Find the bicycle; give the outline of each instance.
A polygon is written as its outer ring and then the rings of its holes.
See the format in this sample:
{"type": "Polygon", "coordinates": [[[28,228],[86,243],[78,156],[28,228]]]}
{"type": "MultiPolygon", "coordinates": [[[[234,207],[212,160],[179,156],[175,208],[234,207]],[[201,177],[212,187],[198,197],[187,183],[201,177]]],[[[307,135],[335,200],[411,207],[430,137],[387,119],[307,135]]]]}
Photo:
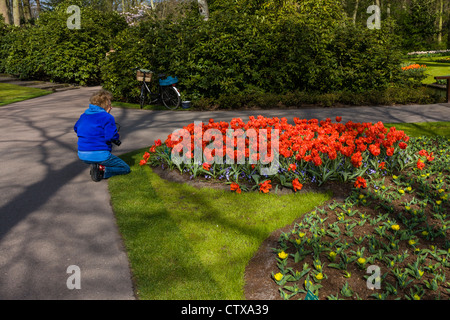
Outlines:
{"type": "Polygon", "coordinates": [[[158,92],[153,94],[146,82],[151,82],[152,78],[153,72],[150,70],[139,68],[134,68],[131,70],[136,71],[136,79],[143,82],[142,83],[140,94],[140,108],[142,109],[144,105],[147,98],[147,93],[150,97],[149,105],[158,101],[162,101],[165,107],[171,110],[173,110],[179,107],[181,103],[181,98],[179,89],[174,85],[179,81],[176,77],[174,78],[170,76],[166,78],[166,74],[158,74],[158,92]]]}

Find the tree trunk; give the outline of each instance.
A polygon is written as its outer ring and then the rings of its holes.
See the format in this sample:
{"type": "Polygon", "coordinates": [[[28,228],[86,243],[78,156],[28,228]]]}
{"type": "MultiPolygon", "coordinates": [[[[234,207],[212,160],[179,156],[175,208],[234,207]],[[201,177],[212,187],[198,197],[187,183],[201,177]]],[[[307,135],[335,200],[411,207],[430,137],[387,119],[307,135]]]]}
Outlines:
{"type": "Polygon", "coordinates": [[[355,6],[353,14],[353,24],[356,25],[356,21],[357,15],[359,4],[359,0],[356,0],[355,6]]]}
{"type": "Polygon", "coordinates": [[[447,26],[448,24],[448,30],[447,30],[448,32],[447,37],[448,35],[447,40],[447,49],[450,49],[450,10],[448,10],[448,21],[447,26]]]}
{"type": "Polygon", "coordinates": [[[40,0],[35,0],[36,4],[37,15],[39,16],[39,15],[41,11],[41,9],[40,0]]]}
{"type": "Polygon", "coordinates": [[[13,0],[13,17],[14,25],[16,26],[20,26],[20,5],[19,0],[13,0]]]}
{"type": "Polygon", "coordinates": [[[32,16],[31,15],[31,11],[30,4],[29,0],[22,0],[23,4],[23,10],[25,21],[31,20],[32,16]]]}
{"type": "Polygon", "coordinates": [[[204,17],[204,20],[208,20],[209,18],[209,10],[207,2],[207,0],[198,0],[199,10],[200,14],[204,17]]]}
{"type": "Polygon", "coordinates": [[[2,15],[6,24],[11,24],[9,13],[9,9],[6,0],[0,0],[0,15],[2,15]]]}
{"type": "Polygon", "coordinates": [[[443,7],[444,5],[443,0],[440,0],[438,4],[439,5],[438,12],[439,16],[438,14],[439,19],[438,26],[438,44],[440,45],[442,41],[442,37],[443,21],[443,7]]]}

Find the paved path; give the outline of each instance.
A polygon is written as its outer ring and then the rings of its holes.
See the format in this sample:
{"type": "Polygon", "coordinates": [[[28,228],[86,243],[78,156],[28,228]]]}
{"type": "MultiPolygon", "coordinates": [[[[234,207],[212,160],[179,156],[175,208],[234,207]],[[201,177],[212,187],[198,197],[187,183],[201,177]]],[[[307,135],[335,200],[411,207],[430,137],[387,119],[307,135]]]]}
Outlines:
{"type": "MultiPolygon", "coordinates": [[[[79,161],[76,155],[76,136],[73,130],[74,123],[87,107],[90,95],[99,87],[90,87],[54,93],[49,95],[0,107],[0,259],[0,299],[134,299],[131,275],[126,254],[113,215],[106,181],[95,183],[90,180],[88,166],[79,161]],[[81,273],[81,289],[68,289],[66,282],[71,275],[66,272],[70,265],[79,266],[81,273]]],[[[122,145],[114,150],[115,155],[151,145],[156,138],[165,139],[173,130],[195,121],[207,121],[211,118],[227,121],[234,117],[241,117],[245,120],[251,115],[261,114],[267,116],[313,118],[324,119],[328,117],[343,116],[343,121],[366,122],[411,122],[450,121],[450,104],[438,104],[422,106],[368,107],[333,109],[192,112],[158,111],[113,109],[112,113],[120,124],[122,145]]]]}

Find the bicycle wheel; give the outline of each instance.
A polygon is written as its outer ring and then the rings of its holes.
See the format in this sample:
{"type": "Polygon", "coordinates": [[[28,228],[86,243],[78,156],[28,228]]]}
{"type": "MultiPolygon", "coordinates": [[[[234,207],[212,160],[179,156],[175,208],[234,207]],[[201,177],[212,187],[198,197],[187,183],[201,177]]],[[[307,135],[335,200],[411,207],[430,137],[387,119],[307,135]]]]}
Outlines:
{"type": "Polygon", "coordinates": [[[143,109],[143,107],[145,104],[146,95],[146,91],[145,84],[143,84],[141,88],[141,90],[139,100],[140,104],[140,108],[143,109]]]}
{"type": "Polygon", "coordinates": [[[161,87],[161,99],[166,108],[173,110],[179,107],[181,100],[179,92],[177,88],[172,86],[165,86],[161,87]]]}

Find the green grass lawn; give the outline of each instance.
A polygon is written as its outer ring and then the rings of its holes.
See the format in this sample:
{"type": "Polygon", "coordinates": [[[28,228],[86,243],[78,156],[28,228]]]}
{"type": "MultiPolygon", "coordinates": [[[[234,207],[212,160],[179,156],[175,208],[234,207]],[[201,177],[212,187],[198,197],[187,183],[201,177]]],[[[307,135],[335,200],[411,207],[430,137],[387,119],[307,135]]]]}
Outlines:
{"type": "MultiPolygon", "coordinates": [[[[113,107],[127,109],[140,109],[140,105],[135,103],[130,103],[117,101],[113,101],[112,104],[113,107]]],[[[143,109],[146,110],[168,110],[163,105],[159,105],[153,104],[155,105],[145,105],[143,109]]]]}
{"type": "Polygon", "coordinates": [[[130,175],[114,177],[109,181],[112,203],[130,260],[139,299],[243,299],[244,273],[245,267],[261,244],[271,232],[291,223],[297,218],[330,198],[329,194],[321,193],[295,194],[279,196],[274,194],[262,195],[255,193],[236,194],[228,191],[207,188],[198,189],[188,185],[164,181],[147,166],[140,168],[138,164],[145,149],[124,156],[125,160],[133,166],[130,175]]]}
{"type": "Polygon", "coordinates": [[[21,101],[45,95],[52,93],[52,91],[44,90],[36,88],[33,88],[4,83],[0,83],[0,106],[9,104],[15,102],[21,101]]]}
{"type": "Polygon", "coordinates": [[[425,84],[430,84],[436,82],[434,78],[435,76],[450,75],[450,63],[439,62],[435,60],[437,60],[445,58],[441,56],[435,57],[428,57],[424,56],[422,57],[416,57],[405,60],[405,63],[416,63],[421,65],[425,64],[428,68],[426,73],[428,77],[422,82],[425,84]]]}
{"type": "MultiPolygon", "coordinates": [[[[112,106],[117,108],[132,109],[140,109],[140,105],[136,103],[129,103],[117,101],[112,101],[112,106]]],[[[160,104],[154,104],[150,105],[146,104],[148,105],[144,105],[143,109],[146,110],[168,110],[164,105],[160,104]]],[[[189,109],[185,109],[180,106],[175,110],[180,111],[189,111],[189,109]]]]}
{"type": "Polygon", "coordinates": [[[423,136],[433,137],[436,136],[441,136],[450,137],[450,122],[432,122],[430,123],[405,123],[389,124],[385,124],[386,127],[390,127],[394,126],[398,130],[402,130],[410,136],[416,137],[423,136]]]}
{"type": "MultiPolygon", "coordinates": [[[[138,297],[144,299],[243,299],[244,273],[246,265],[262,243],[270,233],[292,222],[330,198],[331,194],[321,193],[304,193],[279,196],[272,194],[246,193],[238,194],[216,189],[198,189],[187,185],[170,182],[162,179],[147,166],[140,167],[139,162],[146,148],[125,155],[121,158],[131,165],[132,171],[129,175],[113,177],[109,181],[112,204],[129,257],[138,297]]],[[[450,137],[450,122],[417,124],[395,124],[396,128],[412,136],[425,135],[429,136],[440,135],[450,137]]]]}

